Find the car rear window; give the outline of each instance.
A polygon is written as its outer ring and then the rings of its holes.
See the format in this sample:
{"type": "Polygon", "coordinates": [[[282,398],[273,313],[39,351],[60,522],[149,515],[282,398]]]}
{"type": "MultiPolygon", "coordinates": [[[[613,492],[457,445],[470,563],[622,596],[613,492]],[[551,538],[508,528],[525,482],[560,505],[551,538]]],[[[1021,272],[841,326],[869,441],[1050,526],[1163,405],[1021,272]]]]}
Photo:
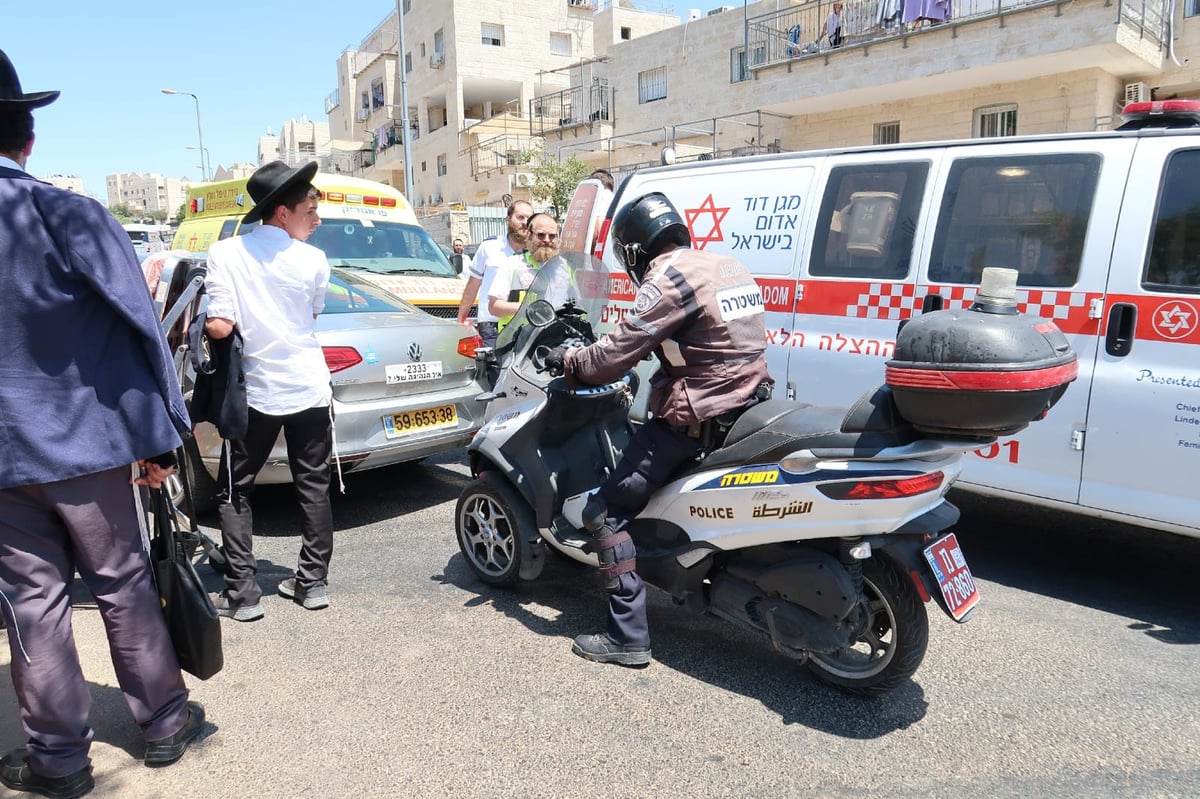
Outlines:
{"type": "Polygon", "coordinates": [[[411,313],[417,311],[414,307],[383,289],[333,269],[325,300],[323,314],[378,312],[397,313],[411,313]]]}

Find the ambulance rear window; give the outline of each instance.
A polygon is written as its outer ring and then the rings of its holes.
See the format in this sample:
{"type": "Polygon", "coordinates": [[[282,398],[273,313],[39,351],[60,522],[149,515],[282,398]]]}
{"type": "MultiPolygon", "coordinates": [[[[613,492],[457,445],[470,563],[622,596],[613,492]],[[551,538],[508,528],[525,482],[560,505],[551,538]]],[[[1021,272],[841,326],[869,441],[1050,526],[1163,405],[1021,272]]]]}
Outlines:
{"type": "Polygon", "coordinates": [[[1102,159],[1099,155],[1066,153],[1049,155],[1021,155],[959,159],[952,165],[941,205],[929,269],[931,282],[978,284],[985,266],[1018,269],[1018,286],[1070,286],[1076,283],[1102,159]]]}
{"type": "Polygon", "coordinates": [[[1173,154],[1167,162],[1153,228],[1143,284],[1149,290],[1200,293],[1200,150],[1184,150],[1173,154]]]}

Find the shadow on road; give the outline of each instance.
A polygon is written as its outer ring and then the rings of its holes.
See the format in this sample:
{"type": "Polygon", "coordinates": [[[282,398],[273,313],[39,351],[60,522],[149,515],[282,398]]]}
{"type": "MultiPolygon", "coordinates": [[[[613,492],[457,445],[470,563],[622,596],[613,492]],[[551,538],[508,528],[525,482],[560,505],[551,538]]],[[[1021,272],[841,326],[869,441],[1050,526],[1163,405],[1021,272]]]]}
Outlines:
{"type": "MultiPolygon", "coordinates": [[[[919,683],[911,680],[883,698],[867,699],[845,695],[811,677],[802,665],[774,651],[767,639],[736,629],[730,624],[709,616],[698,616],[674,604],[663,593],[651,589],[649,611],[655,662],[716,687],[759,701],[789,724],[798,724],[841,737],[857,739],[875,739],[917,723],[926,715],[927,703],[919,683]]],[[[443,574],[432,579],[458,587],[469,595],[464,606],[488,605],[539,635],[561,637],[563,658],[572,657],[569,641],[576,635],[601,630],[604,622],[604,594],[596,570],[551,554],[541,577],[514,590],[492,587],[479,581],[458,552],[448,561],[443,574]],[[559,614],[553,621],[528,606],[552,607],[559,614]]],[[[596,679],[603,679],[606,666],[596,665],[596,679]]]]}
{"type": "Polygon", "coordinates": [[[974,575],[986,580],[1134,619],[1128,626],[1166,644],[1200,644],[1200,624],[1195,615],[1194,575],[1200,570],[1200,540],[1062,512],[1023,506],[1012,502],[955,491],[951,498],[964,512],[956,530],[974,575]]]}
{"type": "MultiPolygon", "coordinates": [[[[340,493],[336,472],[333,476],[331,490],[334,532],[394,519],[402,520],[407,513],[456,499],[470,478],[451,467],[466,456],[462,449],[418,461],[345,474],[346,492],[340,493]]],[[[266,537],[299,535],[301,517],[291,484],[256,485],[251,503],[254,516],[254,535],[266,537]]],[[[220,531],[218,514],[214,511],[199,516],[200,524],[210,529],[220,531]]]]}

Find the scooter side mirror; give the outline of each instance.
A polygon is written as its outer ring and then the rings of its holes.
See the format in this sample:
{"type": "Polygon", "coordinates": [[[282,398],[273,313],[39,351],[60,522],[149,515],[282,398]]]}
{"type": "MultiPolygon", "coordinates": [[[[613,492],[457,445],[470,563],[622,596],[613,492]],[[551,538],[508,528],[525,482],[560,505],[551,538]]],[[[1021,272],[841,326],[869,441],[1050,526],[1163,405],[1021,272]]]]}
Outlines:
{"type": "Polygon", "coordinates": [[[548,325],[556,319],[556,314],[553,306],[550,302],[540,299],[531,304],[526,311],[526,318],[530,324],[536,327],[543,327],[548,325]]]}

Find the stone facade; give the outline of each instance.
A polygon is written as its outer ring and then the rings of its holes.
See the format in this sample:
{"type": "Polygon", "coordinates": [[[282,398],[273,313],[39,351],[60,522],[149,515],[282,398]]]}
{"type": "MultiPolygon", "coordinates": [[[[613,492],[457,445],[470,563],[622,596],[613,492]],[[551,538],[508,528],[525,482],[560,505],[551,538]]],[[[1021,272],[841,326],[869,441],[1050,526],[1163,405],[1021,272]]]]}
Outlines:
{"type": "Polygon", "coordinates": [[[110,207],[114,205],[125,205],[149,214],[155,212],[166,212],[169,218],[173,217],[186,200],[187,189],[191,184],[189,180],[164,177],[158,174],[128,173],[106,175],[107,203],[110,207]]]}

